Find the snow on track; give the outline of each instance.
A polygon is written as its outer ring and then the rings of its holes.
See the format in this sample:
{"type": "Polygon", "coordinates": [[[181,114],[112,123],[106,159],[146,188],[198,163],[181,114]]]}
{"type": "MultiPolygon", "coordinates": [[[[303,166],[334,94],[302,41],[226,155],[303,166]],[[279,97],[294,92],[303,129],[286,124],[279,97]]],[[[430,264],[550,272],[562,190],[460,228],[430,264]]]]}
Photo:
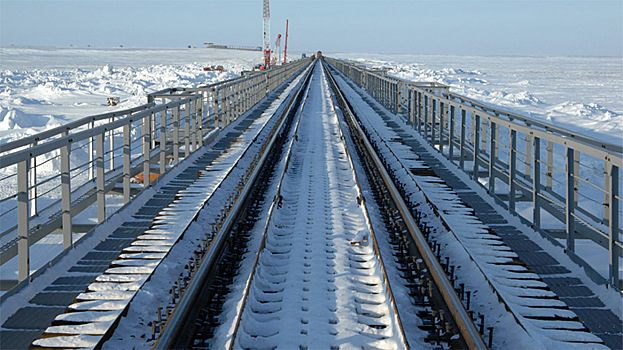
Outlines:
{"type": "Polygon", "coordinates": [[[371,234],[364,212],[357,199],[359,193],[340,133],[337,116],[332,106],[328,84],[321,68],[317,67],[312,78],[312,84],[299,127],[298,139],[293,146],[292,158],[282,184],[282,204],[275,208],[267,233],[265,247],[260,255],[234,344],[235,348],[269,348],[277,346],[285,348],[327,348],[346,347],[405,348],[396,318],[391,307],[387,288],[383,283],[382,272],[370,239],[362,239],[371,234]]]}

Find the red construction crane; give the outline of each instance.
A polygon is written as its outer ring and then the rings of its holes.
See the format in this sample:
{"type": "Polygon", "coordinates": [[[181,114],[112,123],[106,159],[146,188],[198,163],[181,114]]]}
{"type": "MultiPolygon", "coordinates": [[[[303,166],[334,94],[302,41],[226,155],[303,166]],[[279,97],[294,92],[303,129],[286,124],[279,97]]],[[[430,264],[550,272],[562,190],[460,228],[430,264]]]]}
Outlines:
{"type": "Polygon", "coordinates": [[[271,62],[270,61],[270,19],[269,0],[263,0],[263,42],[264,60],[264,64],[265,68],[269,67],[271,62]]]}
{"type": "Polygon", "coordinates": [[[286,30],[285,35],[284,54],[284,58],[283,62],[284,64],[286,63],[287,49],[288,31],[288,26],[289,20],[286,20],[286,30]]]}
{"type": "Polygon", "coordinates": [[[282,63],[281,62],[281,51],[280,47],[281,39],[281,34],[278,34],[275,44],[275,48],[273,52],[277,54],[277,59],[273,58],[273,60],[272,64],[282,63]]]}

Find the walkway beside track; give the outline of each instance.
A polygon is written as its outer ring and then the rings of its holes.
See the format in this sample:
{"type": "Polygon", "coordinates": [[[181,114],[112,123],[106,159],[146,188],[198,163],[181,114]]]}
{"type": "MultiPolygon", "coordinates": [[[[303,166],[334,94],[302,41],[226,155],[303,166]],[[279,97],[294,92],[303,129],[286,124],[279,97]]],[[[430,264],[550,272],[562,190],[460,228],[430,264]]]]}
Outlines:
{"type": "MultiPolygon", "coordinates": [[[[199,193],[206,200],[224,178],[235,159],[223,162],[219,159],[234,148],[245,149],[254,137],[240,138],[240,136],[259,129],[262,125],[250,128],[254,122],[264,115],[266,110],[271,108],[270,114],[278,109],[271,106],[287,88],[288,84],[283,84],[263,101],[222,131],[216,143],[194,156],[194,162],[181,171],[170,180],[156,185],[154,194],[132,215],[120,216],[126,218],[92,249],[71,266],[65,266],[61,263],[48,269],[39,279],[48,281],[49,285],[32,284],[3,301],[4,322],[0,330],[1,346],[7,349],[28,348],[34,340],[40,338],[44,331],[54,323],[55,318],[77,304],[86,302],[95,310],[102,311],[126,308],[131,299],[109,303],[116,305],[96,307],[81,298],[93,291],[90,286],[98,282],[116,282],[102,279],[102,274],[110,272],[115,269],[127,270],[132,277],[125,282],[143,283],[163,256],[174,243],[170,236],[164,235],[157,244],[161,244],[164,250],[142,249],[138,247],[142,235],[154,233],[152,227],[156,224],[162,224],[163,218],[167,217],[165,210],[173,206],[181,198],[193,195],[191,186],[199,179],[204,183],[209,183],[212,189],[211,193],[199,193]],[[11,311],[10,303],[15,298],[28,299],[27,306],[11,311]],[[133,264],[140,255],[156,262],[146,264],[142,270],[133,264]],[[131,245],[135,248],[132,253],[128,250],[131,245]]],[[[136,292],[137,286],[128,286],[125,292],[136,292]]],[[[168,216],[170,222],[176,218],[168,216]]],[[[177,232],[177,238],[184,232],[177,232]]]]}
{"type": "MultiPolygon", "coordinates": [[[[419,137],[414,137],[415,131],[406,129],[403,123],[396,121],[396,116],[392,114],[359,88],[351,80],[343,79],[349,84],[351,88],[359,94],[363,101],[380,116],[385,124],[399,136],[399,140],[386,140],[391,143],[395,141],[407,146],[417,157],[418,161],[424,163],[433,170],[433,174],[422,174],[421,181],[439,182],[433,176],[439,177],[460,199],[464,204],[473,209],[475,216],[494,234],[500,237],[505,244],[512,249],[527,268],[540,276],[542,280],[577,316],[582,323],[590,332],[603,340],[605,345],[613,349],[620,349],[623,344],[623,326],[621,320],[601,301],[599,297],[578,278],[574,276],[567,266],[542,248],[523,232],[511,223],[499,212],[500,208],[495,208],[486,201],[468,184],[455,174],[460,169],[451,169],[442,161],[443,157],[439,154],[434,154],[428,144],[423,144],[419,137]]],[[[416,169],[412,169],[412,171],[417,178],[416,169]]]]}

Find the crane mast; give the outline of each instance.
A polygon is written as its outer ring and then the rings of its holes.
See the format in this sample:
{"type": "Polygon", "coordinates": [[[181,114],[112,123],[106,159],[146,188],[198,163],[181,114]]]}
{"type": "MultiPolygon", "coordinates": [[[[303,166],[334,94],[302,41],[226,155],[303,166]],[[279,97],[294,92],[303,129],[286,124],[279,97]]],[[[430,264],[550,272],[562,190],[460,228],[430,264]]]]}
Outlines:
{"type": "Polygon", "coordinates": [[[264,61],[264,65],[267,69],[270,65],[270,50],[271,52],[270,45],[271,47],[270,40],[270,17],[269,0],[263,0],[263,41],[264,61]]]}
{"type": "Polygon", "coordinates": [[[281,34],[278,34],[275,44],[275,48],[274,52],[277,56],[277,59],[273,58],[273,64],[281,64],[281,34]]]}

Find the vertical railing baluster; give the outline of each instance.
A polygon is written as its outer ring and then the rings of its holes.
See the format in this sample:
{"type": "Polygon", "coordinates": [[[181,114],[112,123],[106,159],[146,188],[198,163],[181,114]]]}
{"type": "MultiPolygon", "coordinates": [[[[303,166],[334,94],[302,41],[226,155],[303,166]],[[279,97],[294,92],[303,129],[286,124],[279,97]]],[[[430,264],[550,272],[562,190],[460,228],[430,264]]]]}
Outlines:
{"type": "Polygon", "coordinates": [[[540,186],[541,188],[540,180],[541,176],[540,175],[540,148],[540,138],[536,137],[532,137],[534,146],[533,148],[534,152],[532,171],[532,178],[533,182],[532,186],[533,190],[533,227],[541,227],[541,211],[540,186]]]}
{"type": "Polygon", "coordinates": [[[440,102],[439,115],[439,150],[442,155],[443,155],[444,151],[444,139],[445,118],[446,109],[445,111],[446,105],[442,102],[440,102]]]}
{"type": "Polygon", "coordinates": [[[25,160],[17,163],[17,194],[18,216],[18,281],[21,282],[28,279],[30,271],[29,250],[29,205],[28,176],[29,160],[25,160]]]}
{"type": "Polygon", "coordinates": [[[185,103],[184,124],[184,147],[185,149],[184,154],[184,158],[188,158],[188,155],[189,157],[191,151],[190,146],[190,137],[191,137],[190,133],[191,111],[190,102],[185,103]]]}
{"type": "Polygon", "coordinates": [[[160,128],[159,161],[159,174],[161,175],[165,173],[166,169],[166,156],[167,122],[167,110],[165,107],[160,113],[160,128]]]}
{"type": "MultiPolygon", "coordinates": [[[[30,216],[34,216],[38,215],[38,208],[37,203],[38,199],[37,190],[37,173],[36,169],[37,167],[36,156],[31,158],[30,164],[29,179],[29,184],[30,192],[29,196],[30,200],[30,216]]],[[[36,146],[38,142],[36,141],[30,146],[32,147],[36,146]]]]}
{"type": "Polygon", "coordinates": [[[98,223],[104,222],[106,218],[105,197],[105,170],[104,168],[105,164],[104,136],[105,130],[104,132],[96,135],[96,177],[96,197],[97,201],[98,223]]]}
{"type": "Polygon", "coordinates": [[[60,148],[61,186],[62,231],[63,239],[63,249],[65,250],[71,247],[73,243],[72,240],[72,226],[71,203],[71,185],[70,162],[70,158],[71,144],[69,144],[60,148]]]}
{"type": "Polygon", "coordinates": [[[173,154],[173,159],[175,167],[179,164],[179,148],[180,148],[179,144],[180,138],[179,139],[180,117],[180,107],[178,103],[172,110],[173,124],[172,122],[173,154]]]}
{"type": "Polygon", "coordinates": [[[489,186],[489,193],[495,196],[495,184],[496,180],[495,171],[495,164],[497,160],[496,147],[497,139],[497,124],[492,121],[489,124],[490,128],[489,139],[489,166],[488,170],[489,174],[489,180],[488,184],[489,186]]]}
{"type": "Polygon", "coordinates": [[[509,141],[509,184],[509,211],[515,212],[516,183],[517,163],[516,165],[517,153],[517,131],[513,129],[510,130],[509,141]]]}
{"type": "MultiPolygon", "coordinates": [[[[112,129],[108,131],[108,160],[109,170],[114,170],[115,166],[114,155],[114,130],[112,129]]],[[[111,117],[109,121],[111,124],[114,120],[114,117],[111,117]]]]}
{"type": "Polygon", "coordinates": [[[476,113],[472,113],[473,117],[472,121],[474,124],[473,131],[474,129],[473,160],[473,169],[472,174],[474,179],[478,182],[479,176],[479,155],[480,139],[481,135],[480,131],[481,117],[476,113]]]}
{"type": "Polygon", "coordinates": [[[462,170],[464,170],[464,164],[466,149],[465,150],[466,134],[466,111],[465,109],[461,109],[461,121],[460,142],[460,154],[459,165],[462,170]]]}
{"type": "Polygon", "coordinates": [[[609,179],[609,200],[610,204],[609,237],[608,250],[609,248],[609,279],[610,283],[620,289],[619,270],[619,261],[621,257],[621,251],[618,246],[620,242],[619,229],[620,231],[619,212],[619,199],[620,195],[619,190],[619,167],[613,164],[610,164],[609,179]]]}
{"type": "Polygon", "coordinates": [[[123,192],[124,204],[129,203],[131,196],[131,131],[131,121],[123,126],[123,192]]]}
{"type": "Polygon", "coordinates": [[[449,157],[450,161],[454,162],[454,143],[455,121],[455,106],[451,104],[450,108],[449,121],[449,133],[448,137],[449,143],[449,157]]]}
{"type": "Polygon", "coordinates": [[[548,139],[546,149],[547,155],[546,162],[546,189],[550,191],[554,190],[553,189],[553,161],[554,155],[553,148],[554,150],[554,145],[553,141],[549,140],[548,139]]]}
{"type": "Polygon", "coordinates": [[[143,161],[143,183],[144,187],[148,187],[150,183],[151,179],[150,163],[151,137],[149,127],[151,123],[151,114],[150,114],[142,118],[142,127],[141,134],[142,136],[141,141],[143,161]]]}
{"type": "Polygon", "coordinates": [[[575,200],[574,201],[575,193],[574,187],[575,177],[574,171],[575,167],[574,162],[574,150],[567,146],[566,155],[567,160],[566,169],[566,193],[565,197],[566,201],[566,206],[565,210],[566,216],[567,251],[575,252],[575,222],[574,218],[575,200]]]}

